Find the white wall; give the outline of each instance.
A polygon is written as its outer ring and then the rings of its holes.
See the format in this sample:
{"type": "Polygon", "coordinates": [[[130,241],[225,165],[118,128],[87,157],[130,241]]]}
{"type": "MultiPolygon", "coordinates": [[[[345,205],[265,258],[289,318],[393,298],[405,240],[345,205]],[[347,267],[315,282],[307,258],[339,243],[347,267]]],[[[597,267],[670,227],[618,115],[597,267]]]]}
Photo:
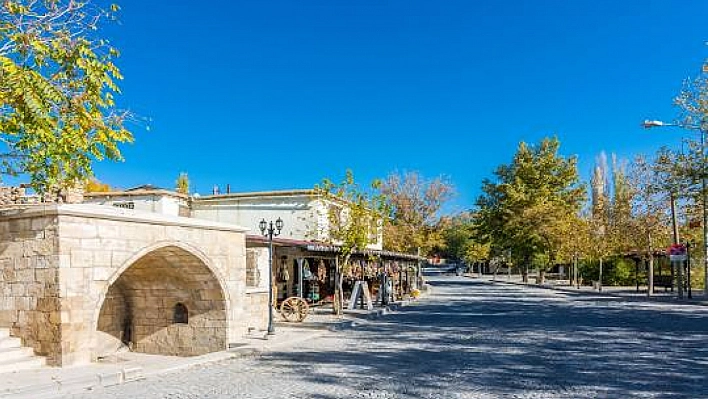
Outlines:
{"type": "Polygon", "coordinates": [[[252,198],[222,198],[205,201],[195,200],[192,205],[192,217],[234,224],[250,229],[249,234],[260,234],[259,222],[264,219],[268,222],[282,218],[284,227],[279,237],[288,239],[307,240],[315,238],[313,234],[317,228],[313,200],[308,196],[301,196],[252,198]]]}
{"type": "Polygon", "coordinates": [[[127,208],[132,202],[132,209],[175,216],[179,216],[179,209],[180,205],[187,206],[187,201],[181,198],[166,195],[148,194],[146,195],[105,196],[85,197],[83,202],[87,203],[111,206],[122,207],[127,208]]]}
{"type": "MultiPolygon", "coordinates": [[[[260,235],[259,222],[263,219],[274,222],[280,217],[283,221],[284,227],[279,237],[285,239],[328,241],[329,233],[329,224],[328,210],[330,206],[337,206],[333,202],[313,197],[307,194],[297,194],[286,196],[232,197],[207,198],[203,199],[196,197],[192,200],[191,217],[238,225],[249,229],[248,234],[260,235]]],[[[178,216],[180,207],[188,204],[185,199],[169,195],[149,194],[145,195],[105,196],[85,197],[84,202],[111,206],[133,204],[133,209],[169,215],[178,216]]],[[[378,242],[368,245],[368,249],[382,249],[382,236],[379,230],[378,242]]]]}
{"type": "MultiPolygon", "coordinates": [[[[253,197],[247,198],[222,197],[215,199],[195,200],[192,204],[192,217],[239,225],[250,229],[249,234],[260,234],[259,222],[264,219],[268,222],[281,218],[284,223],[284,228],[279,237],[288,239],[328,241],[329,225],[328,208],[335,203],[305,195],[253,197]]],[[[370,244],[368,249],[382,249],[382,241],[380,231],[378,235],[378,242],[370,244]]]]}

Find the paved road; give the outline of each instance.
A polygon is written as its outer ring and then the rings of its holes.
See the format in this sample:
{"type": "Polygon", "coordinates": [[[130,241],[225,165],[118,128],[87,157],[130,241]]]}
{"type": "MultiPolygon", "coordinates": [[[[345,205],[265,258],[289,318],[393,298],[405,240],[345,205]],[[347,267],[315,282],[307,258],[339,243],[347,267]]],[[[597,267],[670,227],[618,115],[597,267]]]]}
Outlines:
{"type": "Polygon", "coordinates": [[[329,334],[312,341],[298,344],[294,349],[253,358],[243,358],[196,368],[86,394],[79,398],[311,398],[315,399],[352,398],[708,398],[708,307],[686,306],[662,303],[649,304],[641,300],[620,300],[589,293],[575,294],[500,284],[494,285],[457,277],[442,277],[433,281],[435,294],[399,312],[350,331],[329,334]]]}

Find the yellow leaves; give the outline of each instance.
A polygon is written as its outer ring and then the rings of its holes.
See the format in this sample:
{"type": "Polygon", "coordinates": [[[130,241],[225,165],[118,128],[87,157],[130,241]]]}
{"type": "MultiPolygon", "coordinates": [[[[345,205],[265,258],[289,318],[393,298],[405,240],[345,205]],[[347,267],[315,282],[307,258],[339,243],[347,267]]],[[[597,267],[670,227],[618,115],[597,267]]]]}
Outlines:
{"type": "Polygon", "coordinates": [[[7,0],[6,2],[5,0],[4,6],[9,13],[15,15],[20,15],[27,14],[30,12],[29,8],[18,2],[14,1],[7,0]]]}
{"type": "MultiPolygon", "coordinates": [[[[0,55],[0,106],[9,111],[0,116],[0,135],[9,140],[15,160],[10,169],[27,173],[36,189],[43,191],[51,190],[73,181],[82,180],[91,174],[91,162],[105,158],[122,159],[118,144],[132,141],[132,134],[124,127],[125,115],[114,110],[114,94],[120,91],[114,80],[122,79],[119,68],[112,62],[119,52],[108,46],[108,41],[89,35],[88,31],[96,27],[94,9],[89,9],[84,1],[69,3],[65,0],[27,2],[3,0],[4,13],[0,13],[0,39],[10,43],[6,52],[0,55]],[[19,15],[31,14],[37,17],[20,19],[19,15]],[[76,7],[70,12],[67,7],[76,7]]],[[[110,10],[115,13],[119,8],[114,5],[110,10]]]]}

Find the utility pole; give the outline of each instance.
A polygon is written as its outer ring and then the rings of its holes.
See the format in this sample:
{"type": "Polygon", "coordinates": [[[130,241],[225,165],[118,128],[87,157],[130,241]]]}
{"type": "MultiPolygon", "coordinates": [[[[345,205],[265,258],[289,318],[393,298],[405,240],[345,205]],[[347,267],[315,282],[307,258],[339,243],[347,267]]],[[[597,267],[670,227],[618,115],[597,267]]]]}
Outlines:
{"type": "MultiPolygon", "coordinates": [[[[704,274],[704,296],[708,299],[708,189],[708,172],[706,168],[706,130],[708,130],[708,119],[704,113],[698,124],[693,125],[682,123],[667,123],[656,120],[645,120],[641,125],[647,129],[657,127],[673,126],[685,128],[691,130],[696,130],[700,132],[701,182],[701,186],[703,230],[703,252],[704,274]]],[[[708,72],[705,64],[703,72],[708,72]]]]}
{"type": "Polygon", "coordinates": [[[578,255],[576,252],[573,257],[573,285],[578,289],[580,288],[578,282],[578,255]]]}
{"type": "Polygon", "coordinates": [[[598,287],[598,291],[600,292],[602,291],[603,267],[603,259],[601,256],[599,259],[599,274],[598,287]]]}
{"type": "MultiPolygon", "coordinates": [[[[648,246],[647,273],[647,296],[652,296],[654,292],[654,257],[652,245],[650,244],[648,246]]],[[[651,238],[651,232],[649,232],[647,238],[648,236],[648,243],[652,243],[651,238]]]]}
{"type": "MultiPolygon", "coordinates": [[[[673,238],[674,244],[678,245],[680,241],[677,221],[675,207],[675,197],[672,192],[670,195],[670,204],[672,223],[673,234],[673,238]]],[[[683,293],[684,289],[683,280],[683,267],[680,261],[672,261],[672,268],[676,267],[677,273],[678,298],[683,299],[683,293]]]]}
{"type": "Polygon", "coordinates": [[[706,162],[705,154],[706,144],[706,130],[702,122],[700,127],[701,139],[701,170],[702,194],[703,238],[704,284],[704,297],[708,298],[708,193],[707,189],[706,162]]]}
{"type": "Polygon", "coordinates": [[[687,296],[690,300],[692,298],[691,275],[691,248],[692,246],[690,241],[689,240],[686,244],[686,252],[687,258],[686,262],[687,280],[687,296]]]}

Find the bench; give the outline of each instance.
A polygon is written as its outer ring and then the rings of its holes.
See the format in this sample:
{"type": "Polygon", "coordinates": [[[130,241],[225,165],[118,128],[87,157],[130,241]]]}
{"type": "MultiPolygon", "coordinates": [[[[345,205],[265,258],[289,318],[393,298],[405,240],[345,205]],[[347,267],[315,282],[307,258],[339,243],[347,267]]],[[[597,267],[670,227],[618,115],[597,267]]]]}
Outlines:
{"type": "Polygon", "coordinates": [[[668,275],[664,276],[660,276],[654,276],[653,283],[654,287],[664,287],[666,292],[670,287],[673,291],[673,281],[672,276],[668,275]]]}

